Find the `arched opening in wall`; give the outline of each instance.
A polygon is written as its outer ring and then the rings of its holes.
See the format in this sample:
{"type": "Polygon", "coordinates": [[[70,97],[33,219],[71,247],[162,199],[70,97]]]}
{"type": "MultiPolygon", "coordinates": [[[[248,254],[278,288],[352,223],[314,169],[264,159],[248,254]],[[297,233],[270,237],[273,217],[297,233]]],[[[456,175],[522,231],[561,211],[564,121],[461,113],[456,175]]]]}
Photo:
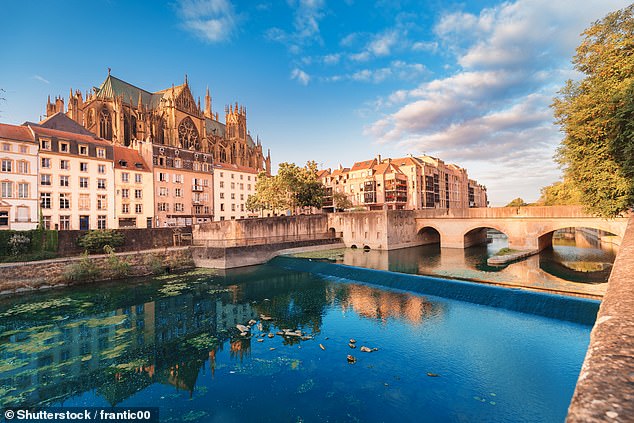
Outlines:
{"type": "Polygon", "coordinates": [[[370,246],[366,245],[364,245],[363,250],[365,252],[369,252],[371,250],[370,246]]]}
{"type": "Polygon", "coordinates": [[[430,227],[422,227],[416,235],[416,243],[421,245],[434,244],[440,244],[441,240],[441,236],[437,229],[430,227]]]}
{"type": "Polygon", "coordinates": [[[352,249],[357,249],[357,246],[354,244],[349,247],[352,249]]]}
{"type": "Polygon", "coordinates": [[[334,227],[332,227],[328,229],[329,238],[333,239],[336,238],[336,231],[334,227]]]}
{"type": "Polygon", "coordinates": [[[478,246],[486,247],[489,256],[502,252],[509,248],[508,240],[508,236],[502,232],[494,228],[488,227],[479,227],[470,230],[464,234],[464,247],[466,248],[478,246]]]}
{"type": "Polygon", "coordinates": [[[567,227],[544,233],[538,239],[538,244],[541,250],[539,257],[539,265],[542,270],[559,278],[570,281],[586,283],[603,283],[607,281],[622,238],[617,235],[597,228],[579,227],[567,227]]]}

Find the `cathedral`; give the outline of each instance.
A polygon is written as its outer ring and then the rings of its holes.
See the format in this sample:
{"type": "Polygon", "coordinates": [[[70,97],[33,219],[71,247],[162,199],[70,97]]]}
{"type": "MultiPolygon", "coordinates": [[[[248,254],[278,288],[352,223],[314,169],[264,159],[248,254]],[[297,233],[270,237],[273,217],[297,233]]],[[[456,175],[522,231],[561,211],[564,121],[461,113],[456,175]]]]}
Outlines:
{"type": "Polygon", "coordinates": [[[259,139],[254,141],[247,128],[247,117],[246,108],[237,104],[225,107],[225,123],[220,123],[218,113],[212,112],[212,101],[208,88],[205,97],[204,109],[201,108],[200,98],[195,102],[186,77],[183,84],[155,92],[150,92],[112,76],[109,69],[104,83],[84,95],[79,90],[75,92],[71,89],[66,113],[64,106],[64,98],[58,97],[52,103],[49,96],[46,107],[47,119],[58,113],[63,113],[92,133],[115,144],[126,146],[134,146],[138,140],[155,144],[209,154],[214,163],[226,163],[265,171],[270,175],[270,150],[265,157],[259,139]]]}

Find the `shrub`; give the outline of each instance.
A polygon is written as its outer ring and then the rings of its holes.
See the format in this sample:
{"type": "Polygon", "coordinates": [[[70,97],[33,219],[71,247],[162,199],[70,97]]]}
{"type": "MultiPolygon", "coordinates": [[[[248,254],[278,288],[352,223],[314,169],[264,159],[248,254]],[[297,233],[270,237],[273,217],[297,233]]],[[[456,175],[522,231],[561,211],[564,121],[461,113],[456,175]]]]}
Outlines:
{"type": "Polygon", "coordinates": [[[93,281],[99,277],[101,273],[95,264],[93,260],[89,257],[87,253],[84,253],[81,260],[66,267],[63,276],[64,280],[73,282],[84,281],[88,280],[93,281]]]}
{"type": "Polygon", "coordinates": [[[148,268],[151,273],[156,275],[157,274],[162,274],[166,272],[166,267],[163,262],[162,256],[156,254],[152,254],[145,257],[145,264],[148,268]]]}
{"type": "Polygon", "coordinates": [[[112,278],[122,278],[126,276],[130,273],[130,265],[127,261],[116,256],[114,248],[109,245],[103,247],[105,253],[109,255],[107,262],[108,264],[108,270],[110,273],[112,278]]]}
{"type": "Polygon", "coordinates": [[[123,233],[113,230],[94,230],[89,232],[78,240],[78,245],[90,252],[102,252],[105,246],[117,247],[123,245],[125,237],[123,233]]]}
{"type": "Polygon", "coordinates": [[[29,251],[31,243],[31,238],[22,234],[16,233],[11,236],[8,242],[12,256],[18,256],[24,254],[29,251]]]}

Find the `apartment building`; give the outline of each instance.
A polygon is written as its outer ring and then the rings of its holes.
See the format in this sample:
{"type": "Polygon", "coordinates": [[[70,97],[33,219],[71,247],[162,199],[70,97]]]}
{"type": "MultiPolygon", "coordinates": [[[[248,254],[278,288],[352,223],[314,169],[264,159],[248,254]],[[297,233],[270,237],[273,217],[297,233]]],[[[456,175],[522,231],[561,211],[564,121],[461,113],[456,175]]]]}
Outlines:
{"type": "Polygon", "coordinates": [[[153,173],[139,152],[131,148],[114,145],[114,169],[115,201],[114,214],[118,228],[129,228],[154,227],[154,216],[153,173]]]}
{"type": "Polygon", "coordinates": [[[328,169],[320,171],[319,177],[325,187],[324,211],[329,212],[334,211],[333,197],[334,193],[341,193],[349,199],[354,207],[362,207],[368,210],[387,210],[409,209],[486,207],[488,203],[486,195],[486,188],[475,181],[469,179],[466,170],[454,164],[445,164],[442,160],[430,156],[408,157],[394,159],[377,157],[373,159],[355,163],[351,168],[328,169]]]}
{"type": "Polygon", "coordinates": [[[211,155],[193,150],[163,145],[158,145],[147,142],[139,142],[138,147],[146,162],[152,163],[154,193],[154,218],[156,227],[180,227],[214,220],[213,195],[212,191],[213,183],[213,168],[211,155]]]}
{"type": "Polygon", "coordinates": [[[230,220],[243,219],[251,217],[258,217],[257,213],[249,212],[246,208],[246,203],[249,196],[255,194],[255,187],[257,180],[258,171],[256,169],[233,164],[219,163],[214,165],[214,184],[213,188],[214,196],[214,216],[215,220],[230,220]]]}
{"type": "Polygon", "coordinates": [[[23,230],[35,229],[38,225],[39,213],[37,182],[37,158],[38,148],[32,132],[28,127],[0,124],[0,229],[23,230]]]}
{"type": "Polygon", "coordinates": [[[114,189],[113,147],[110,143],[93,136],[57,130],[34,125],[30,127],[39,146],[39,194],[43,223],[46,228],[64,230],[81,230],[115,228],[117,224],[114,212],[115,198],[114,189]]]}

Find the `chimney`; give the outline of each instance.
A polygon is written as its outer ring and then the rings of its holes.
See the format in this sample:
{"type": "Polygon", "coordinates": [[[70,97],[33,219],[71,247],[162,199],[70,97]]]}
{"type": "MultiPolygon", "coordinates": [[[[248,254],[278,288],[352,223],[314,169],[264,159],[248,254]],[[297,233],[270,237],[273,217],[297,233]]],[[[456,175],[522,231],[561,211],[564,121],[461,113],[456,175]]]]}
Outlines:
{"type": "Polygon", "coordinates": [[[377,160],[378,164],[380,164],[382,160],[381,156],[379,153],[377,156],[377,160]]]}

